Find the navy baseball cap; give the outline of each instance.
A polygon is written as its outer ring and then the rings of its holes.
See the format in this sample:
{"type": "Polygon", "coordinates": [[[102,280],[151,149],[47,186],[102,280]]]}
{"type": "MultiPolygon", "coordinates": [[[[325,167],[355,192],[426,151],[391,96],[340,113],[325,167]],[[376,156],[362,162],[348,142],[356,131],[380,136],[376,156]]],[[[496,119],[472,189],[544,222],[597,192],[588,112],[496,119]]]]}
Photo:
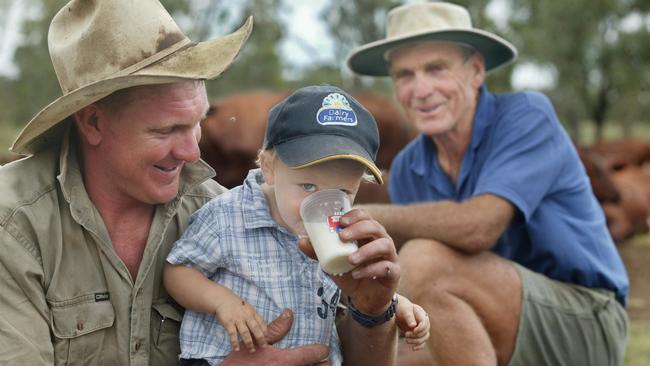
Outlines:
{"type": "Polygon", "coordinates": [[[283,163],[292,168],[303,168],[334,159],[347,159],[357,161],[369,169],[378,183],[383,184],[382,173],[374,163],[379,145],[379,134],[375,119],[363,106],[346,92],[336,87],[327,85],[302,87],[270,110],[263,147],[266,150],[273,148],[283,163]]]}

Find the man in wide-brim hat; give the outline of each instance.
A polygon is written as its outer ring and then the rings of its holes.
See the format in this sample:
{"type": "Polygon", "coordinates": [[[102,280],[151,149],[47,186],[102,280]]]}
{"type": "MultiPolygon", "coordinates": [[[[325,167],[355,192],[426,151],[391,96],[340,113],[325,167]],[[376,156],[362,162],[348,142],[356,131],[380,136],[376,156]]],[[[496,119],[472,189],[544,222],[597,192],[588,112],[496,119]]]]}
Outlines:
{"type": "MultiPolygon", "coordinates": [[[[406,295],[426,309],[431,319],[430,356],[420,362],[442,365],[610,365],[622,363],[627,335],[627,317],[625,309],[629,279],[607,229],[602,212],[592,193],[588,179],[573,146],[545,95],[533,92],[493,94],[484,85],[485,74],[515,60],[516,50],[509,42],[493,34],[473,27],[467,9],[453,4],[439,1],[398,6],[387,14],[387,38],[356,48],[346,62],[355,73],[372,76],[391,76],[396,98],[420,133],[393,161],[389,181],[390,198],[396,205],[379,205],[365,207],[401,245],[400,262],[404,271],[403,286],[406,295]]],[[[412,353],[402,353],[401,363],[410,364],[412,353]]]]}
{"type": "MultiPolygon", "coordinates": [[[[40,111],[22,130],[11,150],[29,157],[0,167],[0,275],[3,293],[0,297],[0,363],[23,365],[178,365],[179,345],[178,339],[182,310],[167,294],[162,283],[162,266],[171,246],[187,226],[192,213],[225,189],[211,179],[215,172],[199,159],[200,123],[209,109],[204,80],[216,78],[232,63],[252,30],[251,19],[231,35],[199,43],[190,42],[158,0],[72,0],[55,15],[48,34],[49,50],[63,95],[40,111]]],[[[255,353],[235,352],[223,363],[260,365],[272,359],[283,365],[302,365],[323,359],[327,354],[326,346],[314,345],[288,350],[265,346],[255,353]]],[[[382,357],[390,366],[396,338],[393,320],[369,331],[353,323],[342,331],[359,347],[376,347],[375,357],[382,357]]],[[[399,270],[379,281],[369,281],[372,272],[358,278],[361,298],[353,300],[371,314],[379,311],[368,292],[390,299],[399,281],[399,270]]],[[[277,341],[291,326],[292,314],[286,311],[269,327],[268,342],[277,341]]],[[[359,229],[357,239],[369,237],[369,230],[359,229]]],[[[379,252],[392,253],[392,261],[397,258],[393,247],[379,252]]],[[[346,345],[345,353],[364,354],[346,345]]],[[[367,265],[369,257],[361,252],[360,262],[367,265]]]]}

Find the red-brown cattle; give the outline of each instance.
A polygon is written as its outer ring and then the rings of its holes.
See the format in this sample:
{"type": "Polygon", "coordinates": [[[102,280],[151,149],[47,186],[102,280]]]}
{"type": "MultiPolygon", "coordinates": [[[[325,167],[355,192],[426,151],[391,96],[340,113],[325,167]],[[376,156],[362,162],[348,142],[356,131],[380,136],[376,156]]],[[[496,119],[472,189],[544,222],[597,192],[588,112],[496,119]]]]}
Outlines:
{"type": "Polygon", "coordinates": [[[593,192],[599,202],[618,202],[620,199],[620,193],[618,188],[612,179],[612,173],[608,168],[605,161],[601,155],[589,148],[576,145],[579,156],[585,168],[587,174],[590,180],[593,192]]]}
{"type": "Polygon", "coordinates": [[[231,188],[242,183],[248,171],[254,168],[258,150],[262,147],[268,112],[272,107],[286,97],[290,93],[258,91],[235,95],[214,101],[211,105],[207,118],[202,124],[202,136],[199,144],[202,158],[217,172],[216,180],[226,187],[231,188]]]}
{"type": "Polygon", "coordinates": [[[650,141],[642,141],[637,139],[628,138],[624,139],[614,140],[599,143],[593,146],[593,150],[603,156],[606,165],[611,169],[616,170],[620,170],[628,166],[633,165],[639,166],[646,162],[650,162],[650,141]]]}
{"type": "Polygon", "coordinates": [[[621,199],[619,203],[611,203],[603,204],[603,209],[605,213],[610,232],[614,240],[619,243],[637,234],[647,233],[649,229],[648,224],[650,217],[650,173],[637,166],[629,166],[621,170],[613,173],[612,177],[618,188],[621,194],[621,199]]]}
{"type": "MultiPolygon", "coordinates": [[[[230,96],[213,102],[206,121],[202,125],[202,137],[200,143],[201,157],[217,171],[216,180],[225,186],[230,188],[242,183],[249,169],[254,168],[258,150],[261,148],[269,110],[287,96],[288,92],[277,92],[257,91],[230,96]]],[[[388,170],[393,158],[416,134],[405,121],[403,116],[390,98],[376,95],[362,94],[354,97],[370,111],[378,123],[381,143],[377,158],[377,164],[380,169],[388,170]]],[[[387,202],[386,187],[371,186],[366,189],[364,184],[363,190],[368,193],[360,193],[360,202],[387,202]]]]}

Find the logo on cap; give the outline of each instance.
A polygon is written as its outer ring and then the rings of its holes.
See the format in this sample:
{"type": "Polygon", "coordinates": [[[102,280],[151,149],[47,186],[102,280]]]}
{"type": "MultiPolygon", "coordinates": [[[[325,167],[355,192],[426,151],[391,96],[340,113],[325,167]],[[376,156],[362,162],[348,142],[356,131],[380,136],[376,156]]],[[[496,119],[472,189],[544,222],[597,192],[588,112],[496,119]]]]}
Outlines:
{"type": "Polygon", "coordinates": [[[318,123],[322,125],[343,125],[352,126],[357,125],[357,118],[347,99],[342,95],[338,93],[331,93],[323,99],[322,106],[318,111],[317,118],[318,123]]]}

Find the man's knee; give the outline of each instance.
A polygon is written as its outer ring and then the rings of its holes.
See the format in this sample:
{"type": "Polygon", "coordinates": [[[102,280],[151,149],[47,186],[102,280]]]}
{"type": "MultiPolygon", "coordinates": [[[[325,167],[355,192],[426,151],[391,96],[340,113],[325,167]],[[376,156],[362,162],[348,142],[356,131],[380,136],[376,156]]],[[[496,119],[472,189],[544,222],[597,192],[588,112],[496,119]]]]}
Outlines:
{"type": "Polygon", "coordinates": [[[402,279],[401,283],[402,289],[405,293],[414,298],[421,298],[434,292],[445,288],[448,281],[453,280],[454,264],[456,261],[454,250],[439,242],[433,240],[419,239],[414,239],[404,244],[399,253],[399,259],[402,270],[402,279]]]}

